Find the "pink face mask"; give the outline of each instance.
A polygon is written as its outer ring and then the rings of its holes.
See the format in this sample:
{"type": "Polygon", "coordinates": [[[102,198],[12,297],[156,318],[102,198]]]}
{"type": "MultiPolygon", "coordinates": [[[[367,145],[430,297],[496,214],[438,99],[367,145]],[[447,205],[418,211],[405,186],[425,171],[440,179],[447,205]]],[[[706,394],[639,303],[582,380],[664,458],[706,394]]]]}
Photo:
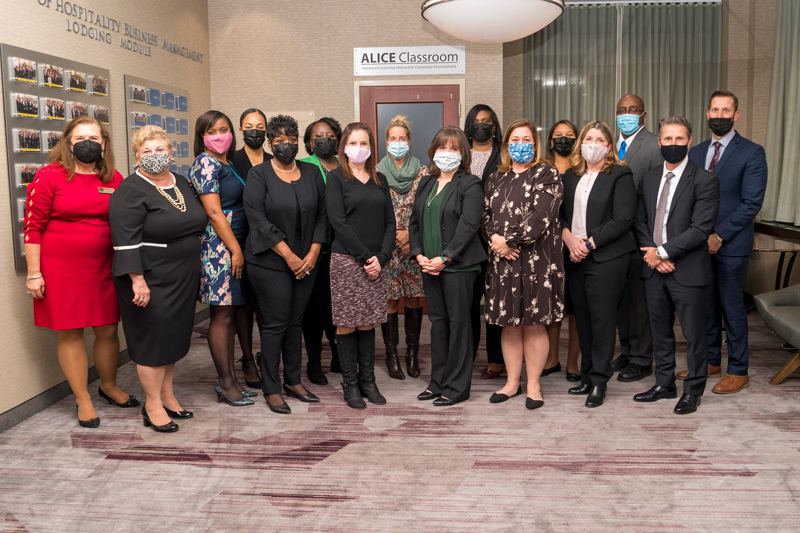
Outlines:
{"type": "Polygon", "coordinates": [[[223,133],[225,134],[211,135],[205,135],[203,138],[206,148],[217,154],[223,154],[227,152],[231,145],[233,137],[231,133],[223,133]]]}
{"type": "Polygon", "coordinates": [[[347,156],[350,161],[356,164],[362,164],[369,158],[371,154],[371,150],[368,148],[363,148],[359,146],[351,146],[349,145],[345,147],[344,152],[347,156]]]}

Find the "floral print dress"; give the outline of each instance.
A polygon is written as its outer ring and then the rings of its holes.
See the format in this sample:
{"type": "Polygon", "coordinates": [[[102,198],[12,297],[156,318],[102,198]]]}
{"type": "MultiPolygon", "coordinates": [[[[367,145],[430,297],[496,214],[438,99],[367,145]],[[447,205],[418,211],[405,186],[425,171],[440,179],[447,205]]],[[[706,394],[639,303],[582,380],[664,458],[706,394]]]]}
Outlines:
{"type": "Polygon", "coordinates": [[[564,312],[564,281],[563,248],[558,215],[563,196],[563,188],[557,169],[545,163],[541,163],[519,174],[496,171],[489,177],[485,186],[485,208],[482,220],[482,232],[488,243],[494,233],[504,237],[508,245],[519,250],[519,258],[509,261],[491,252],[487,268],[485,318],[488,323],[500,326],[515,326],[539,324],[548,325],[562,320],[564,312]]]}
{"type": "MultiPolygon", "coordinates": [[[[389,298],[395,300],[405,297],[425,297],[421,274],[421,270],[415,258],[403,253],[400,248],[395,247],[393,254],[387,266],[390,278],[389,298]]],[[[423,177],[429,174],[428,168],[422,165],[411,189],[403,195],[390,189],[391,198],[395,215],[397,231],[408,231],[409,224],[417,189],[423,177]]]]}

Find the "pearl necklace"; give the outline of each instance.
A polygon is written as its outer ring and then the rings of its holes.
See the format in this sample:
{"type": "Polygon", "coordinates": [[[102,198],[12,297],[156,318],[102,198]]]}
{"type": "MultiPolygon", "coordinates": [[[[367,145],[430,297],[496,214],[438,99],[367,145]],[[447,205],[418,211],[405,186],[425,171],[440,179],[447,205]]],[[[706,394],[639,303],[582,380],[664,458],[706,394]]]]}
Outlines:
{"type": "Polygon", "coordinates": [[[273,168],[277,171],[285,173],[290,173],[296,170],[296,161],[293,161],[293,165],[292,169],[288,170],[283,170],[277,167],[274,163],[275,162],[271,160],[270,162],[273,168]]]}

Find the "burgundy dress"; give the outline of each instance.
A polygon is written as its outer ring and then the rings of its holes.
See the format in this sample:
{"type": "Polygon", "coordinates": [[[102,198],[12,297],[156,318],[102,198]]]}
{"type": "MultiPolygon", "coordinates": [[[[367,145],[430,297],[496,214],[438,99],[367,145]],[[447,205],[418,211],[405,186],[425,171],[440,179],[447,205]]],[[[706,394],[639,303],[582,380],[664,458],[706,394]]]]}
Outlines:
{"type": "Polygon", "coordinates": [[[52,163],[40,169],[28,187],[24,222],[25,244],[41,244],[40,268],[45,282],[44,297],[40,300],[34,299],[34,325],[57,330],[62,330],[106,325],[119,322],[120,314],[111,275],[113,255],[108,213],[110,194],[122,181],[122,177],[117,171],[110,182],[103,184],[96,174],[76,174],[73,180],[67,182],[67,174],[59,163],[52,163]]]}

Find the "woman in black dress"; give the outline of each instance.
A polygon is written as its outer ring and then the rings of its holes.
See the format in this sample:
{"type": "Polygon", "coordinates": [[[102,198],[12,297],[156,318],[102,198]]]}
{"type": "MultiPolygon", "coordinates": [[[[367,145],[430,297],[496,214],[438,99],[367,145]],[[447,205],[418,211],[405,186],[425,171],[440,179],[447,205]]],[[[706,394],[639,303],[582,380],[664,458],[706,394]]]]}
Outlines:
{"type": "Polygon", "coordinates": [[[374,137],[368,125],[360,122],[349,124],[343,132],[338,154],[341,166],[328,175],[326,202],[334,237],[331,247],[331,285],[333,321],[336,326],[344,398],[350,408],[365,409],[362,394],[373,404],[385,404],[386,400],[378,390],[374,375],[375,345],[374,324],[387,322],[389,283],[388,271],[385,267],[391,258],[395,242],[395,217],[386,176],[376,171],[377,155],[374,137]]]}
{"type": "Polygon", "coordinates": [[[257,297],[264,323],[261,333],[261,367],[263,391],[269,408],[276,413],[287,414],[291,412],[281,393],[280,361],[283,354],[284,372],[283,392],[303,402],[318,402],[319,398],[305,388],[301,382],[302,338],[302,318],[312,291],[317,273],[316,262],[322,245],[330,241],[325,204],[325,184],[316,165],[295,161],[298,150],[298,123],[291,117],[279,115],[268,120],[266,133],[275,158],[255,167],[250,171],[244,195],[244,206],[250,229],[245,248],[249,276],[257,297]]]}
{"type": "Polygon", "coordinates": [[[186,355],[189,350],[195,312],[195,302],[200,276],[200,239],[207,221],[204,209],[193,193],[187,179],[170,173],[173,143],[164,130],[155,126],[146,126],[135,133],[132,145],[138,167],[134,174],[125,179],[110,199],[109,212],[112,240],[115,252],[112,271],[130,358],[135,362],[146,397],[146,403],[142,409],[144,424],[160,432],[176,432],[179,428],[170,418],[192,418],[192,413],[184,410],[174,395],[172,386],[175,363],[186,355]]]}

